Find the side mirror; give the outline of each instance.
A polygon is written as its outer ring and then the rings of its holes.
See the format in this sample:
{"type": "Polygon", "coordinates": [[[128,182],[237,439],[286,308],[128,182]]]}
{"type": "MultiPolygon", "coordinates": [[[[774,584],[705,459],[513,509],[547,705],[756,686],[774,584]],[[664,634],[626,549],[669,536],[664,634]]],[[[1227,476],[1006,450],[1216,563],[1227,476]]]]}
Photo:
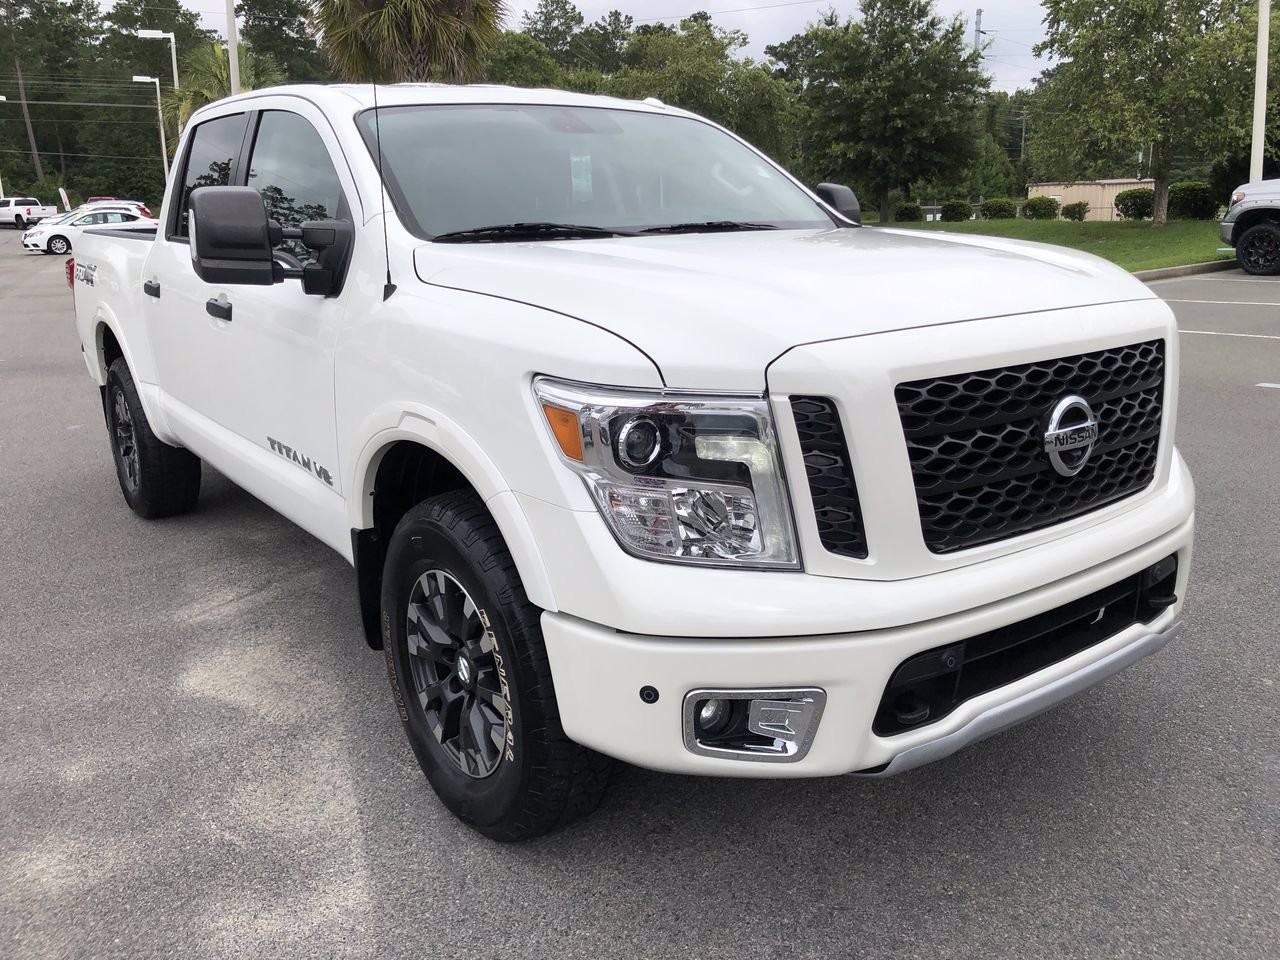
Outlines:
{"type": "Polygon", "coordinates": [[[261,196],[255,189],[247,187],[215,186],[195,189],[189,196],[189,230],[190,252],[194,271],[204,281],[215,284],[235,285],[270,285],[283,278],[274,260],[269,225],[261,196]]]}
{"type": "Polygon", "coordinates": [[[845,185],[826,183],[820,183],[815,189],[816,194],[826,203],[844,218],[856,224],[861,224],[861,213],[859,201],[851,188],[845,185]]]}

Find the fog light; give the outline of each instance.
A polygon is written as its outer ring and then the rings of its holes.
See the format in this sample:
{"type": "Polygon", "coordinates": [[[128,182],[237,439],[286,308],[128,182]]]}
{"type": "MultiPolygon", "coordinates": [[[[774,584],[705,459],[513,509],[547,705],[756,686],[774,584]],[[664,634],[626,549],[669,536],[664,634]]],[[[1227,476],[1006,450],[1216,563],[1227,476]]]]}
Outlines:
{"type": "Polygon", "coordinates": [[[721,731],[727,726],[731,713],[731,706],[729,701],[720,699],[710,699],[703,702],[698,712],[698,724],[699,732],[704,735],[713,735],[721,731]]]}

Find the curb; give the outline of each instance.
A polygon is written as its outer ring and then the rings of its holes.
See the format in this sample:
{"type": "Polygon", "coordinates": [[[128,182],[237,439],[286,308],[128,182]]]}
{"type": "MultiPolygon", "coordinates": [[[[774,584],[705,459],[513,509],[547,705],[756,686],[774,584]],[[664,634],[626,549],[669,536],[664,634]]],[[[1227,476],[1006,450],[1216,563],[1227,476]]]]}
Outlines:
{"type": "Polygon", "coordinates": [[[1133,272],[1134,277],[1144,282],[1174,278],[1221,271],[1238,268],[1237,260],[1231,259],[1140,271],[1133,272]]]}

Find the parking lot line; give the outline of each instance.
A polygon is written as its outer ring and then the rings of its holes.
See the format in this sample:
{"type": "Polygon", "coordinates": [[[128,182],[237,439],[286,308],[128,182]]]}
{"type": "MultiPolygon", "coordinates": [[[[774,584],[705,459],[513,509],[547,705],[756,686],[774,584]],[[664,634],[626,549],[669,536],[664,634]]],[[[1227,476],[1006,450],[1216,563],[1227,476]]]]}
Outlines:
{"type": "Polygon", "coordinates": [[[1148,283],[1195,282],[1202,282],[1208,280],[1215,282],[1275,283],[1280,282],[1276,279],[1259,277],[1254,278],[1244,277],[1214,277],[1210,278],[1203,275],[1190,275],[1179,277],[1171,277],[1148,281],[1148,283]]]}
{"type": "Polygon", "coordinates": [[[1213,336],[1220,336],[1246,338],[1261,339],[1280,340],[1280,335],[1272,335],[1250,334],[1215,331],[1210,331],[1182,329],[1178,332],[1185,334],[1193,334],[1213,336]]]}
{"type": "Polygon", "coordinates": [[[1255,384],[1255,386],[1262,388],[1280,389],[1280,383],[1273,383],[1264,382],[1255,384]]]}
{"type": "Polygon", "coordinates": [[[1165,302],[1176,303],[1208,304],[1217,305],[1240,306],[1257,306],[1280,307],[1280,303],[1276,302],[1258,301],[1235,301],[1188,299],[1164,298],[1165,302]]]}

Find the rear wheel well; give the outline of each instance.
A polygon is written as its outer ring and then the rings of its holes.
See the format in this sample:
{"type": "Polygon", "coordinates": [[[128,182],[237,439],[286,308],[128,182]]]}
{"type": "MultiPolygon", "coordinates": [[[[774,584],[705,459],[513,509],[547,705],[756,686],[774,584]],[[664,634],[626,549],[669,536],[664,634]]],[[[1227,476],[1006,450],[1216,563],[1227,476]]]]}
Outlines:
{"type": "Polygon", "coordinates": [[[398,441],[384,451],[379,460],[371,491],[373,526],[367,529],[352,531],[353,550],[362,617],[367,641],[375,650],[382,647],[382,632],[379,620],[382,574],[387,545],[399,521],[414,506],[429,498],[454,490],[474,489],[457,467],[440,453],[414,441],[398,441]]]}
{"type": "Polygon", "coordinates": [[[104,373],[115,359],[123,356],[123,352],[116,337],[110,328],[105,324],[99,324],[99,349],[102,360],[104,373]]]}
{"type": "Polygon", "coordinates": [[[1272,208],[1264,208],[1244,212],[1236,221],[1232,236],[1233,243],[1237,242],[1246,230],[1260,223],[1271,222],[1280,225],[1280,209],[1272,208]]]}

